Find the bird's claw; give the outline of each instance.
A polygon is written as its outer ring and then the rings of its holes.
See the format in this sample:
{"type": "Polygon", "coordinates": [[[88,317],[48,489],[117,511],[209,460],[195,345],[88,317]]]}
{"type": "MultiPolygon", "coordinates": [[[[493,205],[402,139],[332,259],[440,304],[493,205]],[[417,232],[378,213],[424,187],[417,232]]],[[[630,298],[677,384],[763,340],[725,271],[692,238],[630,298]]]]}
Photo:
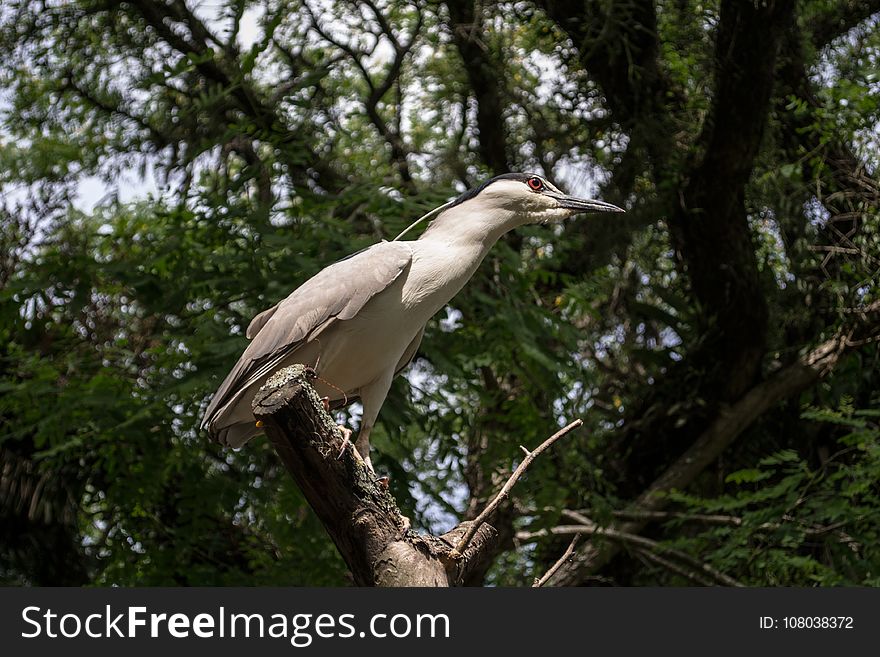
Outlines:
{"type": "MultiPolygon", "coordinates": [[[[352,443],[350,439],[353,431],[343,425],[336,425],[342,435],[343,439],[340,449],[337,455],[337,460],[341,459],[349,447],[354,447],[352,453],[371,473],[375,474],[369,455],[362,455],[357,446],[352,443]]],[[[386,490],[388,487],[388,477],[380,477],[380,483],[386,490]]]]}
{"type": "MultiPolygon", "coordinates": [[[[350,438],[352,434],[352,430],[342,425],[336,425],[342,435],[343,441],[337,456],[337,460],[341,459],[348,447],[352,445],[350,438]]],[[[359,458],[361,456],[355,449],[354,452],[359,458]]]]}
{"type": "Polygon", "coordinates": [[[325,411],[329,413],[330,409],[330,400],[328,396],[324,396],[326,397],[321,397],[321,399],[320,400],[325,411]]]}

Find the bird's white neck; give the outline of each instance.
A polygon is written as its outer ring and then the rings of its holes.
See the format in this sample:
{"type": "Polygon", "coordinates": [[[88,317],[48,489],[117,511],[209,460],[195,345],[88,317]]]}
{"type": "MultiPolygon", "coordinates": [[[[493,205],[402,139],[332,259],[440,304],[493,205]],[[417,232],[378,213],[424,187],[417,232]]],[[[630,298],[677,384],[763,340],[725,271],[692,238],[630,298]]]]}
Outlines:
{"type": "Polygon", "coordinates": [[[498,209],[475,213],[472,207],[465,212],[454,206],[437,217],[419,239],[413,242],[413,262],[403,290],[404,304],[419,311],[415,317],[424,322],[451,300],[471,277],[495,242],[505,233],[523,223],[517,213],[498,209]]]}
{"type": "Polygon", "coordinates": [[[475,206],[474,200],[467,203],[453,207],[441,213],[429,226],[419,239],[435,241],[450,246],[473,247],[485,254],[497,241],[502,235],[527,222],[521,213],[510,209],[495,207],[481,209],[475,206]]]}

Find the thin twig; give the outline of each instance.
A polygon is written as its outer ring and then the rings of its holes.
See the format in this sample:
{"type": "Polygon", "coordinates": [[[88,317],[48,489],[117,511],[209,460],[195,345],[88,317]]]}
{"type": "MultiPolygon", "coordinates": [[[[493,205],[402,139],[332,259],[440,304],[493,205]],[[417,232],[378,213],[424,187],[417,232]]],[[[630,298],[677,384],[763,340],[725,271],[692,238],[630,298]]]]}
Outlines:
{"type": "Polygon", "coordinates": [[[718,514],[694,514],[660,511],[654,511],[634,509],[626,509],[612,512],[615,518],[627,520],[668,520],[673,519],[688,522],[694,522],[715,525],[738,527],[742,526],[743,522],[742,518],[737,516],[718,514]]]}
{"type": "Polygon", "coordinates": [[[518,532],[515,538],[526,543],[550,535],[566,535],[583,534],[593,536],[603,536],[620,543],[632,545],[637,548],[653,550],[674,558],[699,572],[709,575],[718,583],[726,586],[737,587],[743,586],[740,582],[707,564],[679,550],[665,546],[655,541],[642,536],[606,527],[599,527],[594,523],[587,525],[559,526],[534,532],[518,532]]]}
{"type": "Polygon", "coordinates": [[[573,554],[580,539],[581,535],[577,533],[574,537],[568,547],[563,554],[546,572],[542,577],[536,578],[533,584],[533,587],[542,587],[549,579],[573,554]]]}
{"type": "Polygon", "coordinates": [[[713,582],[699,573],[680,564],[678,564],[662,557],[648,549],[636,549],[637,555],[642,557],[651,562],[662,567],[671,572],[702,586],[713,586],[713,582]]]}
{"type": "MultiPolygon", "coordinates": [[[[691,514],[675,512],[639,510],[637,509],[627,509],[611,512],[615,518],[626,520],[656,520],[660,521],[674,519],[686,522],[693,522],[732,527],[743,527],[745,523],[744,519],[738,516],[717,514],[691,514]]],[[[797,526],[803,533],[805,537],[819,537],[833,532],[837,535],[841,543],[850,543],[855,541],[850,536],[839,530],[849,522],[843,521],[827,525],[807,524],[788,514],[784,514],[781,522],[767,522],[754,526],[752,531],[769,530],[778,530],[784,528],[787,523],[797,526]]],[[[579,512],[563,509],[560,514],[583,524],[591,524],[590,520],[579,512]]]]}
{"type": "Polygon", "coordinates": [[[503,486],[498,494],[477,517],[471,524],[461,539],[448,556],[452,559],[460,559],[463,552],[473,538],[479,528],[509,494],[511,490],[537,456],[550,447],[558,440],[583,424],[582,420],[577,419],[554,434],[526,456],[503,486]]]}

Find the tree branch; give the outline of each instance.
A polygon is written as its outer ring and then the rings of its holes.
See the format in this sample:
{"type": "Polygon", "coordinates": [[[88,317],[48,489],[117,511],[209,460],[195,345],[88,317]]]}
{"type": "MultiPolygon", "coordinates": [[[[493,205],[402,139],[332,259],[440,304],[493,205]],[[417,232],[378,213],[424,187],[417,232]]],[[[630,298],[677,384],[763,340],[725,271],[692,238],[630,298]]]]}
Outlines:
{"type": "Polygon", "coordinates": [[[271,377],[254,398],[253,405],[254,415],[262,424],[277,453],[332,539],[352,573],[355,583],[366,586],[457,586],[491,554],[497,534],[490,525],[464,522],[443,536],[421,535],[411,531],[388,490],[344,441],[332,418],[325,410],[309,381],[313,373],[302,365],[295,365],[281,370],[271,377]],[[461,545],[464,535],[470,536],[456,559],[450,558],[454,545],[461,545]]]}
{"type": "MultiPolygon", "coordinates": [[[[219,86],[224,92],[222,99],[217,101],[223,113],[227,114],[230,123],[237,123],[242,113],[251,119],[265,137],[272,136],[283,143],[297,142],[297,147],[311,154],[311,161],[319,161],[303,136],[302,126],[284,125],[276,106],[266,101],[260,89],[245,75],[235,49],[230,50],[190,11],[182,0],[131,0],[129,4],[152,30],[171,48],[184,56],[192,58],[194,68],[207,83],[219,86]],[[174,22],[187,27],[189,35],[184,36],[171,27],[174,22]]],[[[264,210],[268,208],[272,198],[271,186],[264,184],[269,176],[266,166],[254,149],[252,164],[257,172],[258,197],[264,210]]],[[[288,162],[291,172],[301,179],[310,177],[307,167],[298,162],[288,162]]]]}
{"type": "Polygon", "coordinates": [[[551,447],[555,442],[583,424],[583,420],[577,419],[553,435],[532,451],[524,450],[526,456],[503,486],[496,496],[477,517],[450,554],[450,558],[459,559],[478,529],[496,510],[501,503],[508,497],[511,490],[535,459],[543,452],[551,447]]]}
{"type": "MultiPolygon", "coordinates": [[[[368,90],[368,95],[363,101],[367,117],[390,148],[391,163],[396,167],[403,183],[409,187],[414,187],[414,182],[407,159],[408,151],[399,132],[392,129],[379,111],[378,106],[383,97],[390,91],[399,80],[405,60],[415,45],[423,24],[424,14],[420,5],[416,5],[417,17],[415,25],[406,43],[402,43],[381,11],[373,2],[367,3],[379,26],[381,34],[375,36],[378,41],[384,35],[392,45],[394,56],[384,76],[377,82],[367,68],[364,59],[369,53],[354,49],[351,45],[333,37],[329,32],[322,27],[317,17],[307,2],[302,4],[309,16],[312,29],[323,39],[346,54],[356,66],[368,90]]],[[[397,111],[401,112],[401,107],[397,106],[397,111]]]]}
{"type": "MultiPolygon", "coordinates": [[[[744,522],[743,517],[719,514],[697,514],[663,511],[651,511],[635,509],[626,509],[612,512],[613,517],[624,520],[642,520],[655,521],[678,520],[683,522],[732,527],[742,527],[744,522]]],[[[840,530],[846,525],[845,520],[827,525],[808,524],[798,520],[791,515],[787,514],[782,517],[782,522],[766,522],[757,526],[755,530],[767,530],[774,531],[784,527],[787,523],[797,525],[806,537],[820,537],[832,533],[836,534],[840,542],[852,542],[852,537],[840,530]]],[[[562,515],[571,517],[572,512],[568,510],[563,510],[562,515]]]]}
{"type": "Polygon", "coordinates": [[[581,537],[581,534],[576,534],[567,548],[560,558],[550,567],[544,575],[539,578],[536,578],[533,584],[533,587],[542,587],[556,572],[574,553],[577,545],[581,537]]]}
{"type": "Polygon", "coordinates": [[[634,550],[637,555],[652,563],[658,565],[667,570],[701,586],[713,586],[714,582],[709,578],[703,575],[697,571],[686,567],[664,558],[648,549],[638,548],[634,550]]]}
{"type": "Polygon", "coordinates": [[[479,135],[479,155],[492,172],[499,174],[509,170],[506,130],[503,114],[504,107],[502,70],[493,61],[483,40],[482,17],[475,0],[447,0],[446,5],[450,15],[450,28],[454,42],[464,65],[470,88],[477,102],[477,128],[479,135]]]}
{"type": "Polygon", "coordinates": [[[586,518],[586,524],[558,526],[533,532],[521,532],[517,533],[517,539],[524,542],[530,542],[546,536],[582,535],[607,537],[618,545],[631,545],[638,549],[666,555],[679,561],[698,572],[709,576],[718,584],[733,587],[743,587],[740,582],[709,565],[679,550],[663,545],[658,542],[639,535],[608,527],[600,527],[586,518]]]}
{"type": "MultiPolygon", "coordinates": [[[[811,247],[828,251],[819,267],[826,276],[833,276],[840,268],[843,258],[837,257],[840,253],[868,257],[861,249],[854,248],[853,238],[867,217],[880,208],[880,183],[870,175],[847,141],[840,138],[818,96],[814,85],[808,76],[804,40],[799,30],[793,27],[786,33],[779,69],[775,104],[777,113],[784,119],[781,123],[782,148],[789,161],[800,165],[805,202],[814,195],[831,216],[818,229],[825,244],[811,247]]],[[[796,248],[797,237],[803,234],[805,219],[799,216],[796,224],[790,221],[783,224],[788,249],[796,248]]],[[[854,2],[850,5],[869,4],[854,2]]]]}

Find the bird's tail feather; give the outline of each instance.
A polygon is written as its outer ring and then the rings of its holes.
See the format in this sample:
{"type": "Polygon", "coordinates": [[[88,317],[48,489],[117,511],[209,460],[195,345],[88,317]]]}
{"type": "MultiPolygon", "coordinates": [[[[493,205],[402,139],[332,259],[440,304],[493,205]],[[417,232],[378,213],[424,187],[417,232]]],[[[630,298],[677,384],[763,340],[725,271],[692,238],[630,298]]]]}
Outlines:
{"type": "Polygon", "coordinates": [[[257,380],[238,391],[221,407],[206,415],[203,427],[214,440],[225,446],[234,447],[240,447],[261,431],[256,425],[251,406],[252,400],[257,391],[262,384],[262,380],[257,380]]]}
{"type": "Polygon", "coordinates": [[[252,438],[262,432],[261,428],[257,428],[254,422],[232,424],[222,428],[215,434],[218,441],[223,445],[234,448],[241,447],[252,438]]]}

